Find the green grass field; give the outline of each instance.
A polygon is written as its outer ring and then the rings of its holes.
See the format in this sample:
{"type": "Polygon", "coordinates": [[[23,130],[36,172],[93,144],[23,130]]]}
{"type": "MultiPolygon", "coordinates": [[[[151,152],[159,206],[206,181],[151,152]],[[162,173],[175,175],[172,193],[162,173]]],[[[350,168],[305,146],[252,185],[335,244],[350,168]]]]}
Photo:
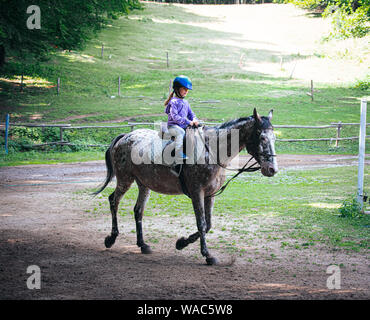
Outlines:
{"type": "MultiPolygon", "coordinates": [[[[237,46],[217,44],[228,39],[237,39],[238,34],[218,31],[193,25],[200,22],[217,22],[216,19],[193,14],[173,5],[144,3],[145,10],[136,11],[115,21],[87,44],[82,52],[60,52],[53,54],[49,61],[33,65],[23,65],[11,59],[0,78],[0,97],[1,101],[0,120],[3,124],[7,112],[11,117],[11,122],[20,122],[88,124],[114,120],[125,124],[124,116],[147,121],[166,120],[163,110],[163,102],[167,96],[170,79],[180,74],[187,74],[193,81],[194,89],[189,96],[189,100],[199,119],[220,122],[251,114],[255,106],[262,115],[274,108],[273,124],[291,124],[312,125],[329,124],[333,122],[359,122],[360,99],[370,93],[356,87],[356,83],[342,85],[315,84],[316,93],[313,103],[307,93],[310,84],[285,77],[275,77],[256,72],[244,72],[239,66],[241,54],[256,62],[279,62],[280,54],[267,50],[248,51],[237,46]],[[25,89],[20,93],[19,84],[22,71],[25,76],[25,89]],[[55,85],[59,76],[61,80],[61,93],[57,96],[55,85]],[[117,96],[118,76],[122,78],[121,97],[117,96]],[[104,44],[104,57],[101,57],[101,45],[104,44]],[[166,59],[167,51],[169,55],[169,68],[166,59]],[[210,100],[217,101],[212,103],[203,103],[210,100]]],[[[103,159],[102,149],[92,151],[66,148],[67,156],[56,146],[43,152],[12,152],[6,157],[2,151],[0,165],[62,161],[73,157],[71,153],[80,153],[80,160],[103,159]]],[[[334,148],[334,142],[302,143],[278,143],[278,153],[357,153],[359,143],[355,142],[341,142],[339,148],[334,148]]],[[[106,144],[122,130],[111,130],[69,131],[67,138],[74,143],[88,142],[106,144]]],[[[280,129],[276,131],[277,138],[300,138],[335,137],[336,129],[320,130],[280,129]]],[[[9,137],[14,140],[24,138],[30,143],[39,143],[49,140],[40,137],[41,133],[33,134],[19,132],[9,137]]],[[[342,136],[358,136],[358,127],[346,127],[342,132],[342,136]]],[[[307,59],[302,55],[285,55],[284,61],[307,59]]],[[[5,143],[1,130],[0,143],[5,143]]]]}

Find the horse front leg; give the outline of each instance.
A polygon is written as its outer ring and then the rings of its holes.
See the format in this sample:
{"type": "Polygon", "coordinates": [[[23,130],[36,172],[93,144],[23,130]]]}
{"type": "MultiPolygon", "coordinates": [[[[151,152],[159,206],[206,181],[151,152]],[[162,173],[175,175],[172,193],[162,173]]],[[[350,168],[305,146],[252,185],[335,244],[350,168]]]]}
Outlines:
{"type": "MultiPolygon", "coordinates": [[[[214,197],[208,197],[204,199],[204,206],[206,225],[206,233],[208,233],[211,228],[211,216],[213,209],[214,201],[214,197]]],[[[181,250],[187,246],[191,243],[193,243],[197,240],[198,240],[200,236],[200,232],[198,231],[189,236],[188,238],[183,237],[178,239],[176,243],[176,249],[181,250]]]]}
{"type": "Polygon", "coordinates": [[[205,193],[201,192],[192,196],[192,200],[194,211],[196,216],[196,220],[200,239],[201,254],[206,257],[206,261],[208,265],[213,265],[218,263],[217,259],[210,254],[206,242],[207,220],[205,214],[205,208],[204,204],[205,202],[204,198],[204,194],[205,193]]]}

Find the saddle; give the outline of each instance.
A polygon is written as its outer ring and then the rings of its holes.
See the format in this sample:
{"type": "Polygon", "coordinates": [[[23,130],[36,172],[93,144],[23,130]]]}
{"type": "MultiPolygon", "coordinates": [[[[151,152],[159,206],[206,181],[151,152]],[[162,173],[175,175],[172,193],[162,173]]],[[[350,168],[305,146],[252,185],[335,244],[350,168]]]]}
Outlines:
{"type": "MultiPolygon", "coordinates": [[[[199,138],[200,134],[203,136],[202,128],[198,129],[189,127],[184,131],[186,132],[184,138],[183,144],[184,154],[186,149],[189,159],[188,161],[184,160],[181,162],[185,164],[187,163],[189,164],[202,163],[199,161],[203,155],[204,157],[204,137],[199,138]],[[187,143],[190,143],[189,148],[187,148],[187,143]]],[[[162,154],[164,161],[164,165],[172,166],[174,164],[170,161],[170,163],[165,161],[165,156],[170,154],[172,158],[170,160],[174,160],[175,154],[175,143],[174,145],[175,138],[169,131],[166,122],[161,122],[158,129],[158,135],[162,142],[162,154]],[[172,148],[171,153],[169,153],[169,149],[166,148],[172,148]]]]}
{"type": "MultiPolygon", "coordinates": [[[[167,123],[165,122],[161,122],[159,127],[158,134],[158,135],[162,142],[162,158],[163,158],[166,148],[170,147],[170,145],[172,145],[171,156],[174,157],[175,155],[175,151],[174,147],[175,147],[174,143],[175,141],[175,137],[171,135],[168,129],[167,123]]],[[[174,165],[172,163],[168,164],[164,161],[163,160],[164,163],[162,164],[172,166],[174,165]]],[[[185,136],[184,139],[185,141],[185,136]]]]}
{"type": "MultiPolygon", "coordinates": [[[[159,128],[158,134],[162,142],[162,156],[163,156],[167,148],[172,147],[171,156],[174,157],[175,153],[174,143],[175,137],[171,136],[171,134],[168,129],[167,122],[161,122],[159,128]]],[[[170,165],[170,169],[173,174],[179,178],[181,187],[184,194],[188,196],[189,195],[184,179],[183,173],[184,165],[186,165],[186,160],[183,160],[183,163],[179,164],[173,163],[170,165]]],[[[190,133],[193,137],[195,134],[194,128],[188,128],[184,137],[183,147],[186,151],[186,144],[187,140],[186,138],[190,133]]],[[[192,156],[195,156],[192,161],[196,161],[201,157],[201,152],[197,151],[197,147],[195,147],[192,156]]]]}
{"type": "Polygon", "coordinates": [[[166,122],[162,122],[159,124],[159,128],[158,135],[162,140],[165,135],[169,135],[168,127],[166,122]]]}

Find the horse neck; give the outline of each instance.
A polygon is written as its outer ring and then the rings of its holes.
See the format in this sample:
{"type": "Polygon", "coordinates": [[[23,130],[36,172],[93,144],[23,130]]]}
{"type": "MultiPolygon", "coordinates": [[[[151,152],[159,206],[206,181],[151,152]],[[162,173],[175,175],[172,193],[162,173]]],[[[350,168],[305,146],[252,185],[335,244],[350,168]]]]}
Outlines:
{"type": "Polygon", "coordinates": [[[254,117],[250,117],[246,119],[248,120],[242,120],[237,124],[237,128],[239,131],[239,152],[246,147],[247,142],[251,139],[254,130],[255,122],[254,117]]]}
{"type": "Polygon", "coordinates": [[[221,147],[227,148],[227,154],[230,154],[230,156],[219,157],[219,163],[224,166],[226,166],[246,147],[246,143],[250,138],[252,134],[254,126],[254,119],[251,117],[247,118],[241,118],[237,120],[233,121],[228,124],[226,124],[225,128],[220,127],[217,132],[220,149],[219,152],[220,154],[224,154],[225,150],[221,150],[221,147]],[[237,136],[238,140],[238,145],[235,145],[236,141],[232,139],[237,136]],[[226,141],[226,145],[222,143],[226,141]]]}

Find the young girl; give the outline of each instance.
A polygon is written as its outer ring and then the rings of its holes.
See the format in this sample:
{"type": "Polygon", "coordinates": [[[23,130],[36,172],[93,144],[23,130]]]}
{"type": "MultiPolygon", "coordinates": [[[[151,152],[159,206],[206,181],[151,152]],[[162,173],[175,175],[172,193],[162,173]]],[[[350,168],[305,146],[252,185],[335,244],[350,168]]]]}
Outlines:
{"type": "Polygon", "coordinates": [[[176,155],[175,160],[180,160],[180,162],[184,159],[188,159],[183,150],[183,139],[185,135],[185,129],[189,126],[198,126],[199,122],[194,113],[191,109],[188,101],[184,99],[189,91],[187,90],[192,90],[192,84],[189,78],[181,75],[175,78],[173,82],[173,90],[164,104],[166,107],[165,111],[168,115],[168,121],[167,123],[170,134],[175,137],[175,151],[176,155]]]}

